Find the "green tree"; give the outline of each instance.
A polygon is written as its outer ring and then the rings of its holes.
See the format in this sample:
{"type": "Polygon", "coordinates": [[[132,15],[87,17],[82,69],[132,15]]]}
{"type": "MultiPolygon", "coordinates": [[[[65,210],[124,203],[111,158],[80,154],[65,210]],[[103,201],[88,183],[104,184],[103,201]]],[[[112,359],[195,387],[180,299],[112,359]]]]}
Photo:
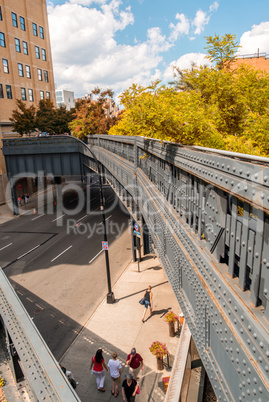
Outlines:
{"type": "Polygon", "coordinates": [[[57,125],[57,113],[53,103],[50,99],[43,99],[45,100],[40,100],[38,109],[36,115],[36,128],[42,132],[54,133],[57,125]]]}
{"type": "Polygon", "coordinates": [[[18,132],[21,136],[25,134],[29,134],[35,131],[36,127],[36,110],[34,106],[30,106],[29,108],[26,107],[24,102],[20,100],[17,100],[17,109],[12,112],[12,116],[9,120],[13,123],[13,132],[18,132]]]}
{"type": "Polygon", "coordinates": [[[61,105],[60,107],[55,110],[56,115],[55,117],[55,121],[54,130],[56,134],[59,134],[70,133],[69,124],[72,120],[73,118],[74,108],[69,111],[66,110],[66,107],[61,105]]]}
{"type": "Polygon", "coordinates": [[[207,51],[208,55],[206,56],[211,62],[215,63],[217,69],[220,70],[224,68],[228,68],[234,59],[237,51],[240,46],[238,42],[236,42],[236,36],[231,34],[226,34],[220,37],[219,35],[211,36],[206,37],[207,46],[205,48],[207,51]]]}

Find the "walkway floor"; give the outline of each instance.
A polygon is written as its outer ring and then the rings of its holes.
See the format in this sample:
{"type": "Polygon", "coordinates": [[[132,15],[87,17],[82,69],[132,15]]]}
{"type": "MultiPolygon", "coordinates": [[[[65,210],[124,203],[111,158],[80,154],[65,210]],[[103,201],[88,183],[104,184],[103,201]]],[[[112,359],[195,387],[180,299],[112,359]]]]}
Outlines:
{"type": "MultiPolygon", "coordinates": [[[[126,364],[126,357],[134,346],[144,359],[145,370],[141,370],[139,383],[141,391],[137,397],[137,401],[162,401],[165,397],[162,381],[163,377],[171,375],[171,367],[166,366],[163,371],[158,371],[156,359],[149,350],[151,343],[157,340],[166,343],[168,350],[173,357],[175,355],[178,339],[177,335],[173,338],[169,337],[168,325],[163,319],[166,312],[171,309],[176,313],[180,313],[180,308],[165,274],[157,258],[147,257],[140,264],[140,271],[139,273],[137,263],[131,263],[127,268],[113,288],[116,300],[115,304],[107,304],[105,299],[100,305],[90,319],[83,330],[65,354],[61,362],[67,369],[72,371],[74,377],[79,383],[76,389],[78,395],[83,402],[90,401],[111,401],[115,399],[110,393],[112,382],[108,373],[106,376],[105,385],[106,393],[99,393],[96,388],[95,377],[90,375],[90,366],[91,358],[100,346],[103,350],[106,364],[111,357],[112,352],[116,351],[123,367],[122,381],[128,372],[128,368],[126,364]],[[153,297],[153,315],[142,324],[142,315],[145,308],[138,303],[149,283],[152,287],[153,297]]],[[[173,361],[170,357],[170,366],[173,361]]]]}

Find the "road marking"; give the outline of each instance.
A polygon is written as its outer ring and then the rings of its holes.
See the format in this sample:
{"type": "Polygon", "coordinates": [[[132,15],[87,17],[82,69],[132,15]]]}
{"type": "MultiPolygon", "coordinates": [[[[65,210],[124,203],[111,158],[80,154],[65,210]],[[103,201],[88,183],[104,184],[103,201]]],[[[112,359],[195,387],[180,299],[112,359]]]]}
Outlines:
{"type": "Polygon", "coordinates": [[[101,253],[105,250],[102,249],[95,257],[90,260],[89,264],[91,264],[101,253]]]}
{"type": "Polygon", "coordinates": [[[38,245],[36,246],[22,255],[16,259],[18,260],[31,252],[40,246],[41,245],[38,245]]]}
{"type": "Polygon", "coordinates": [[[14,243],[11,243],[1,248],[0,251],[8,247],[14,243]]]}
{"type": "MultiPolygon", "coordinates": [[[[106,221],[112,217],[112,215],[111,215],[104,220],[106,221]]],[[[104,222],[101,222],[97,225],[100,225],[104,222]]]]}
{"type": "Polygon", "coordinates": [[[88,216],[87,215],[87,214],[78,220],[76,221],[79,222],[88,216]]]}
{"type": "Polygon", "coordinates": [[[53,259],[50,261],[53,262],[54,261],[63,254],[67,251],[72,247],[72,245],[70,246],[65,250],[53,259]]]}
{"type": "Polygon", "coordinates": [[[60,216],[52,221],[53,222],[63,217],[64,216],[66,215],[64,214],[60,216]]]}
{"type": "Polygon", "coordinates": [[[45,214],[46,213],[42,214],[32,219],[32,221],[33,221],[40,218],[41,217],[45,215],[45,214]]]}

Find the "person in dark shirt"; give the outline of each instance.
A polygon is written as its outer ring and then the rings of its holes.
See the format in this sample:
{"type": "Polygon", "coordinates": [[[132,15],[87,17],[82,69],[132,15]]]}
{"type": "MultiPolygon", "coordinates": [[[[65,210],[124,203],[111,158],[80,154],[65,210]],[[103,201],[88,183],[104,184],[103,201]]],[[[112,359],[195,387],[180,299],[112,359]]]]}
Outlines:
{"type": "Polygon", "coordinates": [[[148,306],[150,310],[150,316],[152,315],[153,299],[152,291],[151,290],[151,286],[149,285],[147,290],[146,290],[144,294],[145,304],[145,308],[144,313],[142,318],[142,322],[144,323],[147,310],[148,310],[148,306]]]}
{"type": "Polygon", "coordinates": [[[138,386],[138,385],[135,379],[134,380],[132,374],[127,374],[126,379],[123,381],[122,386],[122,391],[123,401],[132,402],[136,401],[135,400],[136,393],[138,386]]]}

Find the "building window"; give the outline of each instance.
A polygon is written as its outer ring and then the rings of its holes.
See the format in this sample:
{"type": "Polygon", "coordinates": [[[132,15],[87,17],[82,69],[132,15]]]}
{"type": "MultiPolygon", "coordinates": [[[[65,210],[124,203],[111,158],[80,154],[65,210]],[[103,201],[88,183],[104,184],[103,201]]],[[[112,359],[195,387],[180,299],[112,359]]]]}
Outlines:
{"type": "Polygon", "coordinates": [[[6,59],[2,59],[3,63],[3,69],[4,73],[9,73],[9,71],[8,60],[6,59]]]}
{"type": "Polygon", "coordinates": [[[44,100],[44,91],[40,91],[40,99],[43,100],[44,100]]]}
{"type": "Polygon", "coordinates": [[[39,59],[40,59],[40,50],[38,46],[35,46],[35,50],[36,58],[39,59]]]}
{"type": "Polygon", "coordinates": [[[32,101],[34,101],[33,94],[33,90],[32,89],[28,89],[29,102],[30,101],[34,102],[32,101]]]}
{"type": "Polygon", "coordinates": [[[6,47],[5,42],[5,37],[4,33],[0,32],[0,46],[2,47],[6,47]]]}
{"type": "Polygon", "coordinates": [[[25,88],[21,88],[21,97],[23,101],[26,101],[26,89],[25,88]]]}
{"type": "Polygon", "coordinates": [[[12,94],[11,85],[6,85],[6,89],[7,99],[12,99],[12,94]]]}
{"type": "Polygon", "coordinates": [[[38,68],[37,70],[38,74],[38,80],[40,81],[44,80],[42,78],[42,70],[38,68]]]}
{"type": "Polygon", "coordinates": [[[46,92],[46,99],[50,99],[50,92],[46,92]]]}
{"type": "Polygon", "coordinates": [[[42,60],[46,61],[46,50],[42,48],[41,50],[42,54],[42,60]]]}
{"type": "Polygon", "coordinates": [[[14,27],[18,27],[17,16],[18,15],[12,12],[12,22],[14,27]]]}
{"type": "Polygon", "coordinates": [[[33,28],[33,32],[34,36],[38,36],[37,29],[37,25],[34,23],[32,23],[33,28]]]}
{"type": "Polygon", "coordinates": [[[44,80],[45,82],[49,82],[48,73],[49,72],[45,70],[43,71],[44,75],[44,80]]]}
{"type": "Polygon", "coordinates": [[[20,25],[22,30],[25,31],[26,30],[25,25],[25,21],[24,17],[20,16],[20,25]]]}
{"type": "Polygon", "coordinates": [[[24,41],[22,42],[23,46],[23,53],[26,55],[28,55],[28,46],[27,42],[24,41]]]}
{"type": "Polygon", "coordinates": [[[20,63],[18,63],[18,72],[20,77],[23,77],[24,75],[23,69],[23,65],[20,63]]]}
{"type": "Polygon", "coordinates": [[[30,66],[26,65],[25,64],[26,76],[26,77],[30,79],[31,77],[31,75],[30,66]]]}
{"type": "Polygon", "coordinates": [[[43,27],[39,26],[40,38],[43,39],[44,39],[44,34],[43,27]]]}
{"type": "Polygon", "coordinates": [[[4,85],[0,84],[0,98],[4,98],[3,86],[4,85]]]}
{"type": "Polygon", "coordinates": [[[21,52],[20,41],[19,39],[15,38],[15,44],[16,52],[21,52]]]}
{"type": "MultiPolygon", "coordinates": [[[[0,20],[2,20],[2,14],[1,5],[0,8],[0,20]]],[[[1,85],[2,85],[2,84],[1,83],[1,85]]]]}

